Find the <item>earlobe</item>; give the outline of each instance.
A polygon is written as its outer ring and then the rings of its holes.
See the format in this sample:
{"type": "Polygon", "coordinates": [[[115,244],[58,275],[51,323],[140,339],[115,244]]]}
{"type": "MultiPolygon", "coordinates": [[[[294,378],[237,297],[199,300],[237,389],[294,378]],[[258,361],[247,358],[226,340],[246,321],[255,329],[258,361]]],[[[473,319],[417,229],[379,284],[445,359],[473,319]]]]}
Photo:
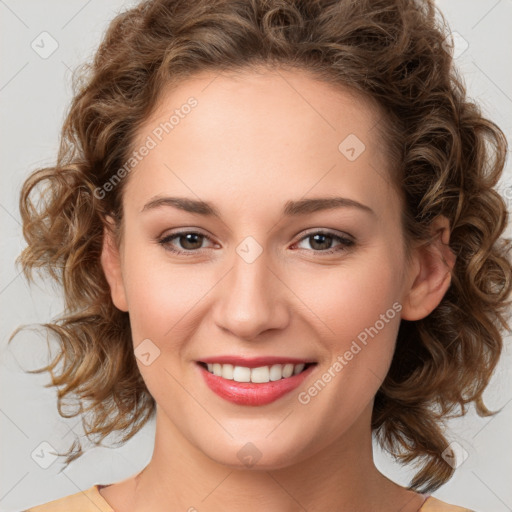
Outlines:
{"type": "Polygon", "coordinates": [[[411,321],[418,320],[426,317],[439,305],[451,283],[451,274],[455,263],[456,257],[449,247],[450,229],[448,218],[439,215],[431,224],[433,241],[415,250],[415,258],[414,273],[411,279],[412,283],[403,302],[402,318],[411,321]]]}
{"type": "Polygon", "coordinates": [[[110,288],[112,301],[116,307],[122,311],[127,312],[128,307],[123,279],[119,249],[116,243],[114,235],[113,220],[109,219],[109,225],[104,227],[101,257],[101,264],[106,278],[110,288]]]}

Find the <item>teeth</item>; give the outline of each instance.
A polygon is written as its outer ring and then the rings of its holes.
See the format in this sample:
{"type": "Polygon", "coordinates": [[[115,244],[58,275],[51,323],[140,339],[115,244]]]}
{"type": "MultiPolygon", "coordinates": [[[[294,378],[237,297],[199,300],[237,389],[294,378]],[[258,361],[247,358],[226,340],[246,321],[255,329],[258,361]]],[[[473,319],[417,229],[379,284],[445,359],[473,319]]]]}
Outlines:
{"type": "Polygon", "coordinates": [[[234,368],[233,365],[229,364],[220,365],[222,366],[222,377],[226,379],[231,380],[233,379],[234,372],[234,368]]]}
{"type": "Polygon", "coordinates": [[[262,366],[264,367],[260,367],[251,369],[251,382],[256,383],[265,383],[270,381],[270,370],[268,366],[262,366]]]}
{"type": "Polygon", "coordinates": [[[306,365],[302,363],[302,364],[295,365],[294,370],[294,375],[302,372],[305,366],[306,365]]]}
{"type": "Polygon", "coordinates": [[[279,363],[274,365],[270,367],[269,375],[270,381],[276,381],[281,379],[282,377],[282,367],[279,363]]]}
{"type": "Polygon", "coordinates": [[[271,381],[276,381],[283,378],[287,378],[300,373],[305,369],[305,363],[295,365],[290,363],[284,364],[275,364],[271,366],[264,366],[256,368],[251,368],[239,366],[234,366],[230,364],[208,363],[207,366],[209,372],[222,377],[228,380],[233,380],[237,382],[267,383],[271,381]]]}
{"type": "Polygon", "coordinates": [[[233,380],[237,381],[238,382],[250,382],[251,380],[251,369],[246,367],[235,366],[233,370],[233,380]]]}
{"type": "Polygon", "coordinates": [[[282,372],[283,378],[287,378],[291,376],[293,373],[294,369],[294,365],[292,364],[285,364],[283,367],[282,372]]]}

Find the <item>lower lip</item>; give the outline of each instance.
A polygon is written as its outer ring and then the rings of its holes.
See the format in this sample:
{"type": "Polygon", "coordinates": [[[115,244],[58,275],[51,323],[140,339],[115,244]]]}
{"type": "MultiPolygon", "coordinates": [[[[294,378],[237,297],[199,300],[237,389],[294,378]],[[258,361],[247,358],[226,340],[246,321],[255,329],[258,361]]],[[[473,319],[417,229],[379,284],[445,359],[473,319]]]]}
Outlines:
{"type": "Polygon", "coordinates": [[[299,374],[286,378],[266,383],[237,382],[233,380],[229,380],[213,374],[198,364],[200,370],[208,387],[219,396],[229,401],[238,405],[259,406],[271,403],[297,388],[310,374],[316,365],[312,365],[299,374]]]}

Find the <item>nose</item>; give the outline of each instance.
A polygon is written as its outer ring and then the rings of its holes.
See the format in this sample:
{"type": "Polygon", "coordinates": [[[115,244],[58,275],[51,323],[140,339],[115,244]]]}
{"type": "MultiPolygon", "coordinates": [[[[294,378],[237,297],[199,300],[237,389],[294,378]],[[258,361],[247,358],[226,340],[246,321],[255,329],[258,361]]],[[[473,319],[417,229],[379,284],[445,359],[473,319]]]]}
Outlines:
{"type": "Polygon", "coordinates": [[[276,267],[271,268],[264,251],[255,261],[249,262],[235,253],[233,266],[228,272],[221,285],[214,309],[214,321],[219,328],[230,333],[237,338],[249,341],[260,338],[265,331],[275,329],[284,329],[290,321],[288,298],[291,292],[285,283],[284,277],[276,267]]]}

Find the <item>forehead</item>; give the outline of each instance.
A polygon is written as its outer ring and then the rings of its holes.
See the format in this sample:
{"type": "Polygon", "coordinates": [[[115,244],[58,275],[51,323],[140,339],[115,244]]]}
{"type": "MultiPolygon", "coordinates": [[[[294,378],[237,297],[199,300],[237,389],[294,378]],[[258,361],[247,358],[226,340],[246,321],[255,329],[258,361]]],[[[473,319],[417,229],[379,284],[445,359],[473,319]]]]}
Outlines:
{"type": "Polygon", "coordinates": [[[255,136],[272,134],[277,143],[295,138],[298,144],[305,139],[316,141],[326,138],[335,142],[351,133],[363,140],[372,137],[378,137],[380,124],[383,114],[376,101],[350,88],[318,80],[311,72],[295,69],[268,69],[260,67],[226,72],[203,72],[171,88],[162,90],[158,102],[151,115],[139,130],[139,137],[154,130],[163,121],[169,120],[174,116],[171,129],[160,135],[177,135],[177,125],[190,125],[191,121],[185,123],[186,116],[193,118],[194,129],[211,132],[209,139],[215,141],[227,135],[246,138],[248,134],[255,136]],[[195,108],[189,109],[186,104],[193,98],[197,104],[195,108]],[[243,132],[238,131],[243,126],[243,132]]]}
{"type": "Polygon", "coordinates": [[[220,204],[227,198],[244,198],[255,205],[263,197],[267,202],[285,192],[287,199],[318,193],[346,191],[362,198],[372,188],[376,190],[388,185],[386,151],[380,136],[381,112],[376,103],[348,89],[341,88],[319,81],[309,74],[298,70],[261,70],[200,74],[162,93],[156,108],[140,128],[132,145],[134,150],[150,143],[152,147],[131,172],[126,193],[142,208],[142,201],[152,195],[172,190],[174,195],[195,195],[203,198],[217,196],[220,204]]]}

